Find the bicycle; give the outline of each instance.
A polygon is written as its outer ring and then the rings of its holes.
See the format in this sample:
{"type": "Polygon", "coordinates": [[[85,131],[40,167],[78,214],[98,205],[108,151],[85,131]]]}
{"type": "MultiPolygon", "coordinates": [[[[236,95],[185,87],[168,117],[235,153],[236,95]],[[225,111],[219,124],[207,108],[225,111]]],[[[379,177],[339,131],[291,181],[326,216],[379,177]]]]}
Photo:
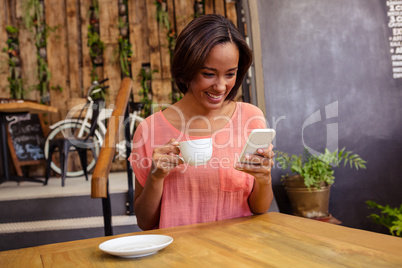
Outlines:
{"type": "MultiPolygon", "coordinates": [[[[109,79],[106,79],[99,82],[98,81],[94,81],[88,90],[87,97],[87,102],[82,109],[77,109],[77,106],[72,108],[67,115],[65,119],[58,122],[50,126],[51,130],[48,135],[45,142],[44,149],[45,157],[48,158],[49,148],[49,140],[59,137],[72,137],[81,138],[90,132],[90,121],[92,117],[92,113],[94,106],[94,102],[93,95],[102,91],[104,92],[109,86],[102,86],[109,79]],[[77,119],[71,117],[79,111],[79,115],[77,119]],[[81,117],[84,111],[86,112],[83,120],[81,117]]],[[[106,122],[111,116],[114,109],[102,107],[99,112],[97,123],[97,129],[95,130],[93,139],[95,152],[98,156],[107,129],[106,122]]],[[[132,139],[136,126],[145,119],[139,115],[143,107],[143,104],[130,101],[129,104],[132,111],[129,115],[129,120],[130,138],[132,139]]],[[[116,146],[117,158],[126,158],[126,140],[123,138],[116,146]]],[[[80,170],[67,170],[66,177],[76,177],[84,175],[84,172],[81,168],[80,170]]],[[[62,171],[55,161],[52,160],[51,165],[51,169],[56,173],[60,175],[62,171]]],[[[94,168],[96,163],[95,158],[92,158],[87,167],[87,171],[90,172],[94,168]]],[[[74,153],[75,149],[71,149],[69,153],[74,153]]],[[[124,126],[126,122],[122,125],[124,126]]]]}

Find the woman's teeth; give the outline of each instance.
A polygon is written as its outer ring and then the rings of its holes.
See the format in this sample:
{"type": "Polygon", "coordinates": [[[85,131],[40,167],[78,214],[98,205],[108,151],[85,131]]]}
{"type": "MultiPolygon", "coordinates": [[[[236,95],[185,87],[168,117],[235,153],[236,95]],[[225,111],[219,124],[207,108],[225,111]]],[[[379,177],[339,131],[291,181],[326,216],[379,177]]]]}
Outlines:
{"type": "Polygon", "coordinates": [[[221,97],[223,95],[214,95],[208,92],[206,92],[207,95],[213,98],[217,99],[221,97]]]}

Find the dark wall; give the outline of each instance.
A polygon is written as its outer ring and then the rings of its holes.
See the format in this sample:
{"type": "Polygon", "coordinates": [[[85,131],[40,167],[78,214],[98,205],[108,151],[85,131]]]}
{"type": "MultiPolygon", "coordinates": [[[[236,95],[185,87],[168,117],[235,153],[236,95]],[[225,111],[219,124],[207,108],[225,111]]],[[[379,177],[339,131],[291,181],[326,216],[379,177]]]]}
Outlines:
{"type": "MultiPolygon", "coordinates": [[[[393,79],[390,46],[391,30],[388,25],[386,0],[260,0],[258,2],[261,37],[267,119],[277,132],[275,144],[276,149],[292,153],[301,153],[305,147],[314,152],[323,152],[324,148],[344,148],[354,151],[367,161],[367,169],[356,171],[349,168],[337,168],[335,172],[336,179],[331,191],[330,213],[341,221],[346,226],[376,231],[386,231],[370,221],[367,217],[372,211],[367,209],[365,200],[373,200],[384,205],[399,206],[402,202],[402,79],[393,79]]],[[[273,172],[274,188],[279,207],[282,212],[291,212],[279,176],[285,172],[276,167],[273,172]]]]}

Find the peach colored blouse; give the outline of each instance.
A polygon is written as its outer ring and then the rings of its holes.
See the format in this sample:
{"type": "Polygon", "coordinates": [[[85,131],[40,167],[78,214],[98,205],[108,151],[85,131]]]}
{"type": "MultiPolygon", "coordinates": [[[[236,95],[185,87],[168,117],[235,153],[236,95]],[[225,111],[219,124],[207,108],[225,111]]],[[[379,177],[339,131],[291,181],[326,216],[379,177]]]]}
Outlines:
{"type": "MultiPolygon", "coordinates": [[[[211,135],[213,142],[213,156],[207,164],[198,166],[180,165],[173,169],[165,179],[161,203],[159,228],[164,228],[247,216],[252,215],[248,203],[248,198],[252,191],[254,180],[253,176],[234,169],[234,164],[241,152],[249,133],[256,128],[266,128],[266,121],[260,109],[248,103],[237,102],[235,112],[225,126],[211,135]]],[[[134,171],[137,180],[144,187],[151,165],[153,148],[164,145],[172,138],[181,141],[192,139],[206,138],[206,136],[188,136],[171,125],[160,111],[149,117],[139,125],[133,139],[133,150],[129,159],[134,171]]],[[[216,118],[217,121],[223,118],[216,118]]]]}

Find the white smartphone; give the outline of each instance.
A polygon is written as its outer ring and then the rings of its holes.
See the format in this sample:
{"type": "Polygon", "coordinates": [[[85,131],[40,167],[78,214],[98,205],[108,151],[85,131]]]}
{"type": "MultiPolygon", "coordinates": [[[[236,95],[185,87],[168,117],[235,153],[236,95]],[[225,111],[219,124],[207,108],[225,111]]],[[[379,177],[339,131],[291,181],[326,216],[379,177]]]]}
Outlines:
{"type": "Polygon", "coordinates": [[[246,159],[245,158],[246,154],[258,154],[257,150],[261,148],[268,148],[274,138],[276,133],[274,129],[256,129],[252,130],[244,147],[239,158],[238,162],[247,163],[246,159]]]}

